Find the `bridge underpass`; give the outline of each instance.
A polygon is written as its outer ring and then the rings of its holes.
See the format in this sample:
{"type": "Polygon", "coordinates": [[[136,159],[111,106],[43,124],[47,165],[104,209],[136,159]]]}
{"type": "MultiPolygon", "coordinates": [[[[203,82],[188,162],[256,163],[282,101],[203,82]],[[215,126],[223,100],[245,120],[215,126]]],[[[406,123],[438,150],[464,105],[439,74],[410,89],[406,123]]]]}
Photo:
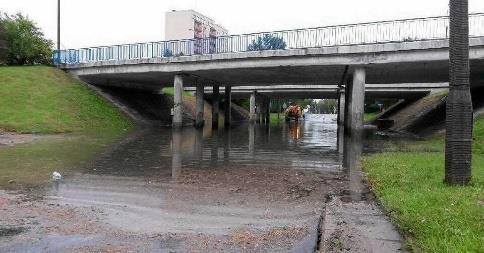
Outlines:
{"type": "MultiPolygon", "coordinates": [[[[352,130],[361,130],[363,126],[363,113],[365,90],[370,94],[377,94],[376,90],[371,90],[371,85],[384,84],[388,87],[394,86],[402,92],[412,92],[412,88],[398,86],[402,84],[437,83],[448,82],[448,41],[445,26],[435,24],[435,20],[446,21],[445,17],[440,18],[420,19],[417,28],[395,34],[395,23],[374,23],[278,32],[269,33],[287,40],[288,49],[274,50],[247,51],[247,46],[241,42],[252,40],[255,35],[234,35],[215,39],[215,47],[206,52],[194,52],[192,46],[199,41],[183,41],[150,43],[81,49],[63,52],[64,59],[59,66],[89,83],[102,86],[111,86],[155,91],[168,86],[173,86],[175,91],[174,102],[173,126],[182,126],[182,93],[185,87],[196,87],[198,104],[197,108],[203,108],[204,87],[212,87],[216,90],[225,86],[225,98],[228,109],[233,95],[230,91],[238,86],[276,86],[286,84],[298,84],[303,89],[312,90],[307,84],[329,85],[328,89],[347,103],[341,103],[340,112],[345,111],[345,128],[352,130]],[[331,31],[336,29],[347,31],[313,39],[302,39],[292,40],[285,35],[304,33],[311,36],[331,31]],[[160,47],[165,48],[167,44],[178,51],[180,56],[165,57],[158,54],[160,47]],[[372,30],[372,38],[357,35],[362,33],[367,29],[372,30]],[[342,89],[335,93],[334,84],[338,84],[342,89]],[[350,33],[357,34],[349,40],[345,36],[350,33]],[[234,45],[238,47],[227,49],[227,45],[234,45]]],[[[484,14],[470,15],[471,25],[470,40],[471,86],[476,87],[484,86],[484,14]]],[[[197,115],[196,126],[203,126],[203,110],[198,110],[197,115]]],[[[225,109],[227,122],[230,123],[230,110],[225,109]]],[[[414,20],[398,21],[409,24],[414,24],[414,20]]]]}
{"type": "MultiPolygon", "coordinates": [[[[287,98],[302,99],[306,98],[311,99],[337,99],[340,88],[336,85],[318,85],[305,84],[301,85],[277,85],[255,86],[233,86],[231,89],[231,95],[233,99],[245,98],[249,98],[254,91],[261,95],[265,96],[272,99],[278,99],[287,98]]],[[[443,91],[448,89],[448,83],[407,83],[403,84],[365,84],[365,96],[368,98],[384,98],[407,99],[413,99],[420,98],[427,95],[431,92],[443,91]]],[[[213,87],[207,86],[204,89],[204,97],[212,98],[213,93],[213,87]]],[[[196,87],[186,87],[184,91],[195,92],[196,87]]],[[[222,95],[225,94],[225,87],[220,87],[218,92],[222,95]]]]}
{"type": "MultiPolygon", "coordinates": [[[[270,102],[274,100],[283,99],[340,99],[339,103],[342,103],[340,94],[344,93],[344,88],[337,85],[312,85],[307,84],[303,85],[242,86],[235,86],[231,87],[231,99],[245,99],[250,98],[250,104],[251,120],[261,120],[268,123],[270,119],[269,114],[270,102]]],[[[403,84],[365,84],[365,99],[369,98],[392,99],[402,99],[408,101],[416,100],[428,95],[432,92],[442,92],[448,90],[449,83],[407,83],[403,84]]],[[[225,96],[225,87],[220,87],[214,96],[214,87],[204,87],[204,99],[212,100],[212,106],[219,103],[219,95],[225,96]]],[[[185,91],[196,93],[196,87],[185,87],[185,91]]],[[[342,105],[342,110],[339,110],[339,118],[343,120],[344,116],[343,111],[344,107],[342,105]]],[[[338,123],[343,124],[342,120],[338,123]]]]}

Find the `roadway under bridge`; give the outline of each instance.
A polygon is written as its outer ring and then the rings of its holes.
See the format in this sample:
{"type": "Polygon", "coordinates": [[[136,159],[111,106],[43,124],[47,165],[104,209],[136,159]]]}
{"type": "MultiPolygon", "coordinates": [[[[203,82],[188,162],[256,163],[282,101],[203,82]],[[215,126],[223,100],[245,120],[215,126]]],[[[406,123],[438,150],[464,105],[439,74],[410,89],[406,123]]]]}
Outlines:
{"type": "MultiPolygon", "coordinates": [[[[422,95],[434,88],[443,88],[448,82],[449,56],[446,26],[435,26],[434,20],[446,21],[445,17],[417,19],[422,24],[416,32],[410,29],[395,35],[396,22],[414,24],[415,20],[392,21],[382,24],[372,23],[343,26],[316,28],[309,30],[301,30],[274,32],[269,34],[286,38],[288,46],[284,49],[252,51],[243,50],[244,44],[237,49],[226,49],[228,39],[239,42],[250,35],[241,35],[217,38],[209,52],[195,52],[192,47],[182,47],[187,41],[151,43],[128,45],[128,51],[124,50],[125,45],[87,49],[69,50],[61,53],[60,66],[90,84],[101,86],[109,86],[156,91],[164,87],[175,87],[173,126],[180,126],[182,122],[181,102],[183,98],[182,93],[186,87],[195,87],[197,102],[197,115],[196,126],[203,126],[203,98],[206,92],[211,93],[214,103],[218,103],[221,95],[220,86],[229,108],[232,96],[251,95],[251,117],[255,112],[256,92],[269,96],[294,96],[338,98],[341,121],[349,131],[360,131],[363,127],[363,112],[365,95],[397,97],[422,95]],[[324,36],[318,41],[299,45],[284,36],[292,32],[297,35],[302,31],[308,34],[317,34],[313,30],[320,33],[331,31],[347,31],[327,35],[335,40],[330,44],[324,36]],[[156,53],[161,45],[175,45],[183,51],[177,56],[165,56],[156,53]],[[372,28],[377,39],[370,39],[360,34],[368,27],[372,28]],[[349,35],[354,40],[345,40],[349,35]],[[406,33],[411,33],[413,37],[408,37],[406,33]]],[[[474,14],[469,17],[471,22],[470,55],[471,70],[470,79],[472,87],[484,86],[484,14],[474,14]]],[[[226,123],[230,123],[230,110],[225,110],[226,123]]]]}

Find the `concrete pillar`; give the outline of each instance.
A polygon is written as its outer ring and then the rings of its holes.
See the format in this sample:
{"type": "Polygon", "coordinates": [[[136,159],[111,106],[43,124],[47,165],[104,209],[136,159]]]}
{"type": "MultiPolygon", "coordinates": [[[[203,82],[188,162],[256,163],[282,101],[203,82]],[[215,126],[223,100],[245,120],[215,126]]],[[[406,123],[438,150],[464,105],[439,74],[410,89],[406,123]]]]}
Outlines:
{"type": "Polygon", "coordinates": [[[231,88],[230,86],[226,86],[225,89],[225,126],[230,126],[231,122],[231,88]]]}
{"type": "Polygon", "coordinates": [[[219,110],[220,96],[219,87],[218,85],[214,85],[213,87],[213,91],[212,110],[212,129],[217,129],[219,124],[219,110]]]}
{"type": "Polygon", "coordinates": [[[175,75],[174,80],[174,106],[173,111],[172,126],[175,127],[181,127],[183,122],[182,123],[183,107],[183,90],[184,92],[183,83],[183,76],[181,75],[175,75]]]}
{"type": "Polygon", "coordinates": [[[342,125],[338,125],[337,132],[337,146],[338,152],[340,156],[340,158],[345,158],[343,157],[344,153],[344,143],[345,137],[344,126],[342,125]]]}
{"type": "Polygon", "coordinates": [[[204,124],[204,86],[200,84],[198,84],[196,88],[196,110],[195,127],[198,128],[203,128],[204,124]]]}
{"type": "Polygon", "coordinates": [[[344,88],[340,88],[339,90],[338,99],[338,125],[342,126],[344,125],[345,113],[345,92],[344,88]]]}
{"type": "Polygon", "coordinates": [[[250,107],[249,122],[254,123],[256,120],[256,91],[253,91],[250,96],[250,107]]]}
{"type": "Polygon", "coordinates": [[[347,112],[348,114],[346,118],[348,122],[347,123],[345,119],[345,127],[348,131],[348,133],[359,132],[363,130],[364,125],[364,110],[365,88],[365,81],[366,75],[364,67],[359,67],[354,70],[352,81],[349,84],[349,89],[345,92],[349,93],[346,100],[348,109],[347,112]]]}
{"type": "Polygon", "coordinates": [[[350,120],[351,122],[350,108],[349,110],[352,101],[350,97],[351,96],[351,92],[350,92],[352,85],[352,76],[347,82],[345,85],[345,94],[344,92],[345,97],[345,101],[343,113],[343,122],[344,134],[349,134],[349,127],[351,125],[350,120]]]}

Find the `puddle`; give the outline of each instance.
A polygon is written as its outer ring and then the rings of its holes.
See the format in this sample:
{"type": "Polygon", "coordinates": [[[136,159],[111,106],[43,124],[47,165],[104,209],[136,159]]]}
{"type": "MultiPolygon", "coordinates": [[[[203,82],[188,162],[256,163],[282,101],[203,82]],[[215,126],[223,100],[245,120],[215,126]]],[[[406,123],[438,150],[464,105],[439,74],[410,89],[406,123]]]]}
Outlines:
{"type": "MultiPolygon", "coordinates": [[[[104,245],[109,242],[110,248],[125,251],[149,251],[153,250],[183,252],[197,251],[214,252],[313,252],[317,245],[320,219],[330,195],[343,192],[343,203],[366,201],[366,192],[360,171],[352,169],[358,166],[357,160],[363,151],[360,140],[347,141],[338,131],[335,115],[309,115],[305,121],[284,123],[269,126],[244,124],[216,131],[206,128],[202,131],[189,128],[178,130],[167,128],[156,128],[140,129],[129,137],[88,163],[75,173],[66,176],[61,184],[47,187],[45,201],[33,202],[42,209],[68,216],[67,222],[61,223],[39,211],[40,227],[53,226],[59,228],[45,232],[33,231],[40,241],[29,244],[34,249],[53,231],[69,231],[68,235],[78,235],[82,232],[81,238],[99,238],[74,245],[53,245],[52,249],[60,248],[74,252],[86,250],[105,250],[104,245]],[[76,229],[77,224],[83,224],[83,229],[76,229]]],[[[15,239],[5,247],[15,245],[15,239]]],[[[37,209],[30,207],[26,212],[37,209]]]]}

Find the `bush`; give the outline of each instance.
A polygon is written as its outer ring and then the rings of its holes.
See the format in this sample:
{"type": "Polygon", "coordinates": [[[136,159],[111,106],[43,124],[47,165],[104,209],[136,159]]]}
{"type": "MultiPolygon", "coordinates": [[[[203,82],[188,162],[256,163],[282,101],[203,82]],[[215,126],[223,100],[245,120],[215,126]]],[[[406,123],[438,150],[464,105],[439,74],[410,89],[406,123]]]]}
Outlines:
{"type": "Polygon", "coordinates": [[[380,107],[376,104],[369,104],[371,105],[367,105],[365,108],[365,113],[371,113],[378,112],[380,111],[380,107]]]}
{"type": "Polygon", "coordinates": [[[18,65],[49,64],[51,63],[52,49],[53,44],[52,41],[45,38],[43,32],[37,26],[35,22],[19,13],[20,14],[12,15],[5,14],[0,17],[0,25],[4,31],[4,35],[7,48],[6,63],[10,65],[18,65]]]}
{"type": "Polygon", "coordinates": [[[251,44],[248,46],[247,50],[250,51],[274,50],[279,49],[285,49],[287,45],[285,41],[281,38],[275,36],[271,34],[264,34],[263,37],[258,37],[257,40],[253,40],[251,44]]]}
{"type": "Polygon", "coordinates": [[[163,51],[163,55],[161,56],[165,57],[169,57],[173,56],[173,52],[168,48],[167,48],[163,51]]]}
{"type": "Polygon", "coordinates": [[[0,23],[0,64],[4,64],[6,63],[7,53],[7,48],[5,38],[5,33],[2,25],[0,23]]]}

